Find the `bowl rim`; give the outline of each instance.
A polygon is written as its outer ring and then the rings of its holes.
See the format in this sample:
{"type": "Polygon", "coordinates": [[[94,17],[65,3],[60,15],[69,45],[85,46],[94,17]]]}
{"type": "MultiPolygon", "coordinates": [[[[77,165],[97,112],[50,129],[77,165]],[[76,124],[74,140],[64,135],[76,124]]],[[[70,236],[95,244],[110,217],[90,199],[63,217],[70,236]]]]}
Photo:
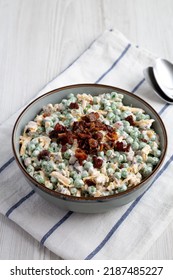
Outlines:
{"type": "Polygon", "coordinates": [[[109,200],[116,199],[126,196],[131,193],[139,189],[151,179],[155,175],[162,165],[167,152],[168,140],[166,129],[164,124],[162,120],[159,115],[152,106],[147,103],[146,101],[130,92],[121,88],[103,84],[81,83],[83,84],[74,84],[61,87],[50,91],[45,93],[31,101],[22,111],[19,115],[15,122],[12,132],[12,148],[15,159],[20,169],[26,177],[30,181],[37,187],[42,191],[54,197],[65,200],[68,200],[72,202],[94,202],[98,201],[101,202],[109,200]],[[153,112],[153,114],[157,116],[158,120],[163,132],[165,141],[165,146],[162,153],[160,160],[157,166],[153,170],[151,174],[146,178],[145,178],[137,185],[130,188],[125,191],[115,194],[106,196],[94,197],[78,197],[70,195],[63,194],[54,190],[49,189],[43,184],[39,183],[31,176],[27,172],[25,168],[20,161],[17,154],[14,143],[15,139],[15,134],[20,121],[22,117],[30,108],[35,103],[49,95],[57,93],[63,90],[78,88],[82,87],[92,87],[110,89],[132,97],[136,99],[140,102],[144,104],[149,110],[153,112]]]}

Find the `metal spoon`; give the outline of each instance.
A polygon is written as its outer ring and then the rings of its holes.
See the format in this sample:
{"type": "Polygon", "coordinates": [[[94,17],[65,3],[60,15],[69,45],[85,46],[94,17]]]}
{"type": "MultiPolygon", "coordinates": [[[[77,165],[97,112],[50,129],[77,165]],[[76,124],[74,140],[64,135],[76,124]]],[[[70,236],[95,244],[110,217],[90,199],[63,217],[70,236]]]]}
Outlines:
{"type": "Polygon", "coordinates": [[[161,89],[164,91],[168,90],[167,94],[170,95],[171,93],[173,96],[173,64],[168,61],[164,59],[159,58],[157,59],[156,60],[155,65],[153,68],[154,74],[157,81],[161,89]],[[172,90],[172,94],[171,91],[170,90],[172,90]]]}
{"type": "Polygon", "coordinates": [[[159,98],[160,98],[170,104],[173,104],[173,98],[168,97],[162,90],[159,86],[155,78],[154,74],[153,67],[149,67],[145,69],[144,68],[143,74],[144,72],[144,76],[149,85],[150,85],[159,98]]]}

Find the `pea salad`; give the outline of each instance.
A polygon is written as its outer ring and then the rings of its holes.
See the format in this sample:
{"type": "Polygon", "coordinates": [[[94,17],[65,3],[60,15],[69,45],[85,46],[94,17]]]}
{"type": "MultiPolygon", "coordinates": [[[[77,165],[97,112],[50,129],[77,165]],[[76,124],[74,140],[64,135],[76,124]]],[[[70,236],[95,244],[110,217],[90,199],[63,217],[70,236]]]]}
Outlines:
{"type": "Polygon", "coordinates": [[[49,104],[43,107],[40,112],[34,119],[26,124],[23,133],[20,137],[20,155],[24,166],[29,174],[39,183],[50,189],[66,195],[81,197],[96,197],[113,195],[127,190],[140,183],[142,180],[150,175],[157,164],[161,155],[159,137],[152,127],[154,120],[142,109],[124,105],[123,102],[123,94],[113,92],[94,96],[85,93],[74,95],[72,92],[67,98],[56,104],[49,104]]]}

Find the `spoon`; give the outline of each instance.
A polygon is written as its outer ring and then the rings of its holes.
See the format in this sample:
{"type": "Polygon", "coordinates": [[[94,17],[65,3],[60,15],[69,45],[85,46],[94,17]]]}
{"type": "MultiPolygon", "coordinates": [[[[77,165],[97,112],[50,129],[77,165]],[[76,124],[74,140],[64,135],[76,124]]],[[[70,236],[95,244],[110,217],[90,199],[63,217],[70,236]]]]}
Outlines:
{"type": "Polygon", "coordinates": [[[151,67],[147,67],[149,68],[144,69],[143,74],[144,72],[144,76],[149,85],[150,85],[159,98],[160,98],[170,104],[173,104],[173,98],[168,97],[162,90],[159,86],[155,78],[153,68],[151,67]]]}
{"type": "MultiPolygon", "coordinates": [[[[155,66],[153,68],[154,74],[157,81],[162,90],[164,91],[163,88],[166,89],[172,89],[173,92],[173,64],[168,61],[164,59],[158,58],[157,60],[156,58],[155,66]]],[[[167,93],[170,94],[170,91],[167,93]]]]}

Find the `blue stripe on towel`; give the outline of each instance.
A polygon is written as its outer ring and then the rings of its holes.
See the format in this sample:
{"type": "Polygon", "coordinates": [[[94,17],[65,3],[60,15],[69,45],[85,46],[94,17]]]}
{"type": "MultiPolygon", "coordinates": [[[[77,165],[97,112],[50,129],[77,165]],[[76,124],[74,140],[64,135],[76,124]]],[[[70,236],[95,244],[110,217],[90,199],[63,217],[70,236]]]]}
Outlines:
{"type": "Polygon", "coordinates": [[[160,115],[165,111],[170,104],[165,104],[164,107],[157,113],[160,115]]]}
{"type": "Polygon", "coordinates": [[[33,189],[32,191],[28,193],[28,194],[23,197],[16,203],[6,212],[5,216],[9,217],[10,214],[17,208],[25,201],[32,196],[35,192],[33,189]]]}
{"type": "Polygon", "coordinates": [[[0,169],[0,173],[13,162],[15,158],[13,157],[9,159],[0,169]]]}
{"type": "Polygon", "coordinates": [[[144,83],[145,79],[144,77],[132,90],[131,92],[133,93],[136,92],[139,87],[144,83]]]}
{"type": "Polygon", "coordinates": [[[126,218],[127,218],[134,208],[138,203],[144,195],[151,187],[155,182],[163,173],[168,167],[173,160],[173,154],[170,159],[166,162],[162,169],[158,172],[155,178],[148,188],[146,189],[144,193],[137,198],[129,207],[121,217],[114,225],[102,241],[85,259],[85,260],[89,260],[93,258],[104,246],[109,240],[116,231],[120,226],[126,218]]]}
{"type": "Polygon", "coordinates": [[[54,225],[43,237],[40,242],[42,245],[43,245],[49,236],[63,223],[74,213],[72,211],[68,211],[65,216],[54,225]]]}
{"type": "Polygon", "coordinates": [[[131,46],[131,44],[128,44],[124,50],[121,54],[112,65],[107,71],[106,71],[97,79],[95,83],[97,84],[98,83],[112,70],[123,57],[127,52],[131,46]]]}

